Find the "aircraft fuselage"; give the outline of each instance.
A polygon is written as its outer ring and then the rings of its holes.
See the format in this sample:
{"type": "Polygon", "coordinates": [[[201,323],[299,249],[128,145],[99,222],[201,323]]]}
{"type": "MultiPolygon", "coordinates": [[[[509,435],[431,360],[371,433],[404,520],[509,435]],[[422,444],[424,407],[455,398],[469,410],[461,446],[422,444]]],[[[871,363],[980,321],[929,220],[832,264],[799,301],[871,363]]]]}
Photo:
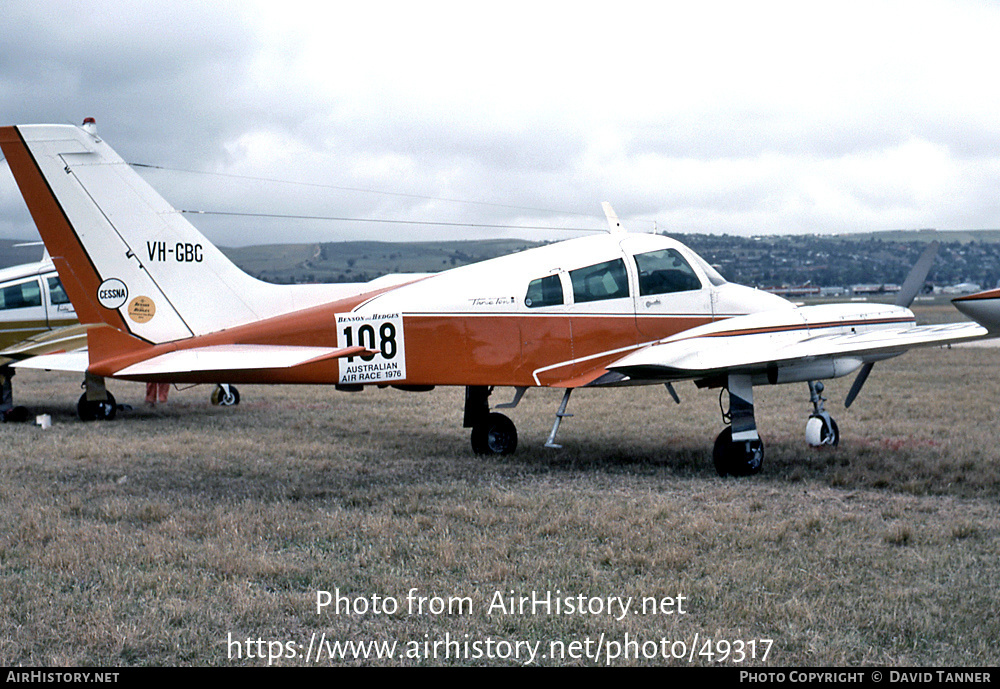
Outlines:
{"type": "MultiPolygon", "coordinates": [[[[365,346],[377,354],[305,364],[288,370],[231,372],[227,378],[235,382],[443,385],[575,386],[610,362],[642,346],[713,321],[755,312],[793,308],[788,301],[761,291],[725,282],[695,254],[675,240],[653,235],[601,235],[563,242],[458,268],[376,292],[359,291],[357,295],[298,312],[178,342],[157,345],[155,353],[145,348],[136,361],[177,349],[229,344],[284,345],[327,347],[365,346]],[[660,259],[659,270],[642,263],[660,259]]],[[[93,372],[121,376],[128,355],[108,363],[92,362],[93,372]]],[[[213,379],[211,372],[171,373],[172,382],[206,382],[213,379]]]]}

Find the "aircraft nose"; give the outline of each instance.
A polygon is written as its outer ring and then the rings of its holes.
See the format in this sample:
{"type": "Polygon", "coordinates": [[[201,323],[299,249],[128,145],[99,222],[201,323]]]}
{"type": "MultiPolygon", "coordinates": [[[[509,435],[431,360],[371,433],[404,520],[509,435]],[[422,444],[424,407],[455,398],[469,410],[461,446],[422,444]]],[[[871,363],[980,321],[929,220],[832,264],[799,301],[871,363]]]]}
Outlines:
{"type": "Polygon", "coordinates": [[[987,328],[992,333],[1000,333],[1000,289],[956,298],[952,300],[953,305],[960,311],[987,328]]]}

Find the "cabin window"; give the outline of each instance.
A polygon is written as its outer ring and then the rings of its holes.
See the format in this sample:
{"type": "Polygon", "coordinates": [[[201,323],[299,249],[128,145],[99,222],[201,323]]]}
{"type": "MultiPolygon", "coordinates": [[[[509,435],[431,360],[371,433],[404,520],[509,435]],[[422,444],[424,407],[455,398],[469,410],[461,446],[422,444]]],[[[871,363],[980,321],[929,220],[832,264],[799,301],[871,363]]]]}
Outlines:
{"type": "Polygon", "coordinates": [[[573,287],[574,299],[577,303],[625,297],[629,296],[628,280],[625,265],[621,258],[571,271],[570,275],[573,287]]]}
{"type": "Polygon", "coordinates": [[[641,296],[662,294],[701,289],[702,283],[688,263],[676,249],[666,249],[635,255],[634,257],[639,273],[639,291],[641,296]]]}
{"type": "Polygon", "coordinates": [[[0,310],[34,307],[39,307],[42,305],[41,286],[37,280],[30,281],[6,287],[0,290],[0,310]]]}
{"type": "Polygon", "coordinates": [[[527,307],[532,308],[562,304],[564,303],[562,286],[559,275],[551,275],[546,277],[532,280],[529,284],[526,296],[524,302],[527,307]]]}
{"type": "Polygon", "coordinates": [[[50,303],[56,305],[69,303],[69,299],[58,277],[51,277],[47,279],[48,281],[50,303]]]}

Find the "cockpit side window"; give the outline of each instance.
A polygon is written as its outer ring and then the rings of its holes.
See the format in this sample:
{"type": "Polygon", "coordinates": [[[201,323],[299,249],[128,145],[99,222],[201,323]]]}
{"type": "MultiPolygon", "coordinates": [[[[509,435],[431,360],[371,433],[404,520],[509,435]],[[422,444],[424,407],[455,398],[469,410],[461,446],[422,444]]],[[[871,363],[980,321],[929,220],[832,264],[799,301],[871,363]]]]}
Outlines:
{"type": "Polygon", "coordinates": [[[546,277],[532,280],[529,284],[526,296],[524,302],[527,307],[532,308],[563,304],[564,300],[562,286],[559,275],[551,275],[546,277]]]}
{"type": "Polygon", "coordinates": [[[702,283],[688,263],[676,249],[665,249],[636,255],[634,257],[639,273],[639,290],[641,296],[662,294],[702,289],[702,283]]]}
{"type": "Polygon", "coordinates": [[[37,307],[42,305],[41,286],[37,280],[30,281],[6,287],[0,290],[0,310],[23,308],[32,307],[37,307]]]}
{"type": "Polygon", "coordinates": [[[629,296],[628,280],[624,262],[621,258],[610,261],[570,271],[570,275],[573,287],[574,299],[576,303],[625,297],[629,296]]]}

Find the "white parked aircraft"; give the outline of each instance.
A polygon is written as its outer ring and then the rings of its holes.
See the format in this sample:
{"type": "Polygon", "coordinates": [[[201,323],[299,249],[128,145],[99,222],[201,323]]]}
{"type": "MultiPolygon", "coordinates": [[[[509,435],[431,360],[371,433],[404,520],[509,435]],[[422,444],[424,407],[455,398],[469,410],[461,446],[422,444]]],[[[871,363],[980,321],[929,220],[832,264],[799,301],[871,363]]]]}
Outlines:
{"type": "Polygon", "coordinates": [[[27,411],[13,405],[12,378],[14,374],[11,364],[40,355],[78,350],[86,347],[86,327],[79,324],[75,311],[60,282],[54,266],[46,254],[41,261],[0,269],[0,414],[5,419],[19,419],[27,416],[27,411]]]}
{"type": "Polygon", "coordinates": [[[975,323],[917,326],[908,304],[923,282],[933,256],[925,256],[900,292],[899,305],[845,304],[798,307],[779,297],[726,281],[692,250],[664,236],[625,234],[608,206],[610,233],[575,239],[427,276],[388,276],[363,284],[278,286],[246,276],[160,196],[98,136],[91,121],[83,126],[45,125],[0,127],[0,144],[81,321],[107,325],[88,331],[89,375],[133,380],[182,382],[327,383],[349,391],[376,384],[422,391],[441,384],[466,387],[464,421],[477,454],[506,454],[515,450],[518,433],[509,418],[490,409],[489,398],[494,386],[515,387],[514,401],[493,408],[514,408],[528,388],[545,386],[565,389],[547,445],[552,446],[572,390],[581,387],[648,385],[688,380],[729,391],[728,424],[713,447],[719,474],[745,475],[759,472],[764,451],[755,420],[753,386],[807,381],[814,407],[806,431],[814,443],[836,445],[840,433],[824,407],[819,380],[861,372],[847,399],[853,401],[874,363],[913,348],[983,337],[988,330],[975,323]]]}
{"type": "MultiPolygon", "coordinates": [[[[75,310],[60,281],[56,270],[46,251],[41,261],[0,269],[0,419],[18,421],[29,419],[27,408],[14,406],[12,380],[17,364],[28,366],[27,360],[57,353],[62,357],[40,359],[33,364],[40,369],[49,361],[61,361],[64,369],[85,371],[88,363],[86,331],[91,326],[79,324],[75,310]]],[[[104,389],[103,397],[95,403],[87,401],[87,392],[82,395],[78,404],[78,413],[83,420],[115,418],[117,407],[113,395],[104,389]]],[[[238,404],[239,393],[235,386],[220,383],[213,391],[211,398],[213,404],[227,406],[238,404]]],[[[100,391],[104,385],[103,378],[87,376],[84,384],[87,389],[100,391]]]]}

